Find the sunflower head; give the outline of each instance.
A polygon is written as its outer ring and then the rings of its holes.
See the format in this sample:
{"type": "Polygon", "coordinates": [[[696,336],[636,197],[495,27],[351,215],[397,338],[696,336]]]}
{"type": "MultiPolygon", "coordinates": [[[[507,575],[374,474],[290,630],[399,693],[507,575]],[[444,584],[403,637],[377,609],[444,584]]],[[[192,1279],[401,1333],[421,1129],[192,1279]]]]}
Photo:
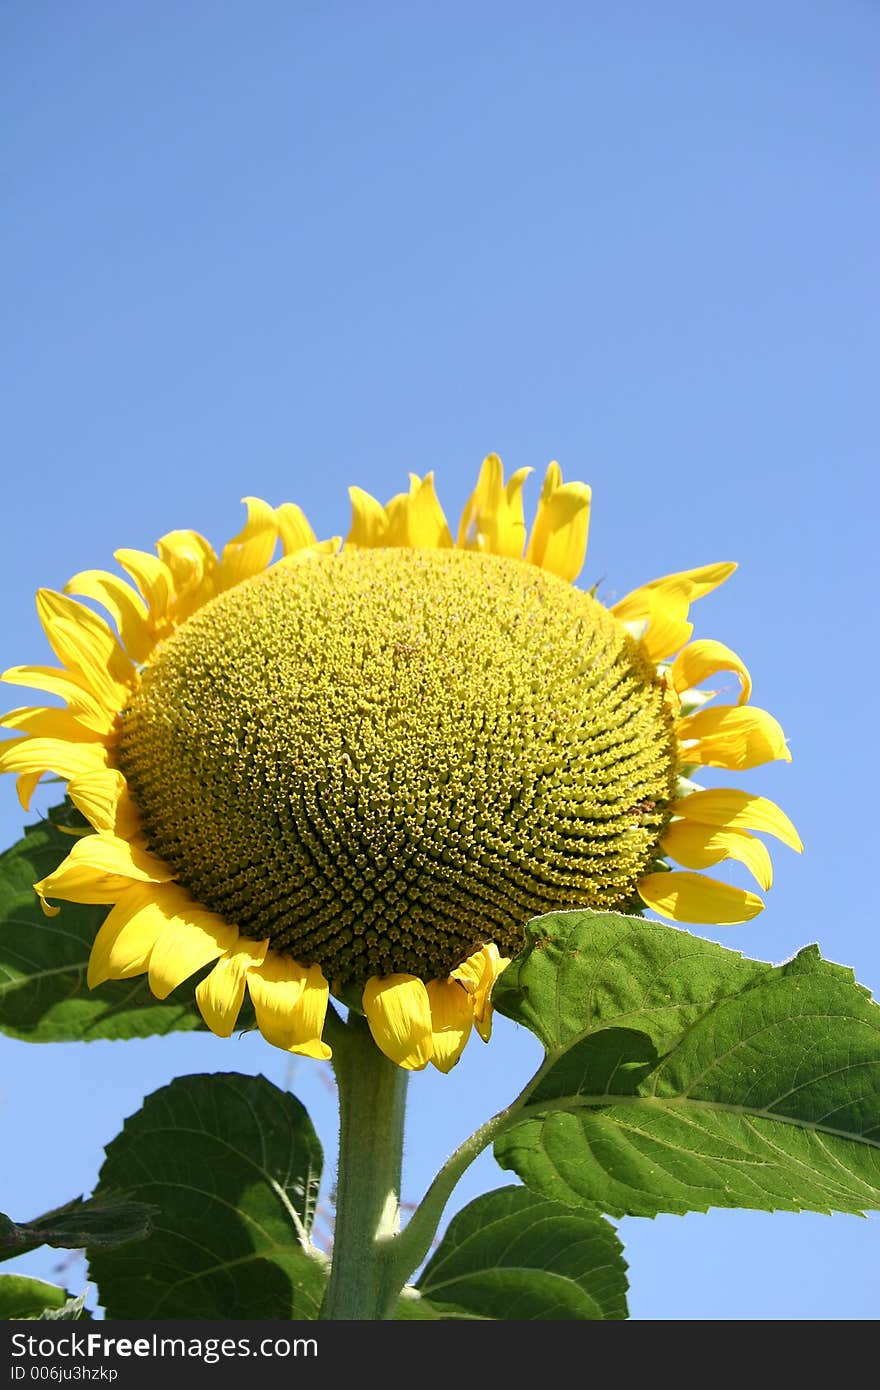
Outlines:
{"type": "Polygon", "coordinates": [[[769,887],[769,855],[752,831],[768,831],[799,847],[792,825],[771,802],[730,789],[680,789],[682,775],[701,765],[741,768],[787,753],[777,721],[746,704],[751,682],[741,659],[717,641],[691,641],[690,604],[726,578],[734,566],[718,565],[657,580],[610,609],[574,585],[586,551],[590,491],[550,466],[528,539],[521,498],[526,469],[505,484],[499,459],[489,456],[453,539],[428,476],[384,506],[352,488],[353,521],[346,543],[317,541],[299,508],[249,500],[249,523],[219,556],[195,532],[177,531],[159,541],[156,554],[116,552],[131,581],[99,570],[76,576],[67,589],[109,609],[117,630],[69,595],[40,593],[39,612],[62,669],[16,668],[4,677],[61,695],[66,707],[17,710],[3,721],[20,734],[0,751],[0,769],[17,772],[24,804],[45,770],[68,778],[70,795],[94,827],[37,889],[42,897],[111,904],[92,951],[90,983],[146,972],[159,998],[208,965],[195,996],[209,1027],[228,1037],[248,990],[263,1034],[279,1047],[317,1057],[330,1055],[321,1035],[330,990],[359,999],[379,1046],[402,1067],[454,1066],[472,1029],[489,1038],[493,980],[524,942],[524,923],[544,911],[580,907],[628,910],[642,903],[678,921],[741,922],[761,909],[757,895],[691,872],[734,857],[769,887]],[[739,704],[706,706],[694,687],[721,669],[739,676],[739,704]]]}

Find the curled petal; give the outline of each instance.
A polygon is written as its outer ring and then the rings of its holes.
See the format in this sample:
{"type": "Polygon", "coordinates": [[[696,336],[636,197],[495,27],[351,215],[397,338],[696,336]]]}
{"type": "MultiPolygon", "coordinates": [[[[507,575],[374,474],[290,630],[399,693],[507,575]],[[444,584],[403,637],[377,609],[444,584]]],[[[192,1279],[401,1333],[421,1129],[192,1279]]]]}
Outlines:
{"type": "MultiPolygon", "coordinates": [[[[28,810],[34,793],[43,773],[39,771],[19,774],[16,780],[16,791],[20,804],[24,810],[28,810]]],[[[42,910],[46,911],[46,906],[44,902],[42,910]]],[[[52,911],[47,915],[55,915],[52,911]]]]}
{"type": "Polygon", "coordinates": [[[458,981],[473,998],[474,1006],[474,1021],[482,1041],[488,1041],[491,1034],[492,1009],[491,1004],[491,992],[498,977],[510,962],[510,958],[501,956],[495,943],[486,943],[451,973],[450,979],[458,981]]]}
{"type": "Polygon", "coordinates": [[[269,947],[269,941],[256,942],[240,936],[237,944],[222,956],[208,976],[195,989],[196,1002],[207,1025],[216,1036],[230,1037],[235,1027],[243,1001],[248,970],[264,963],[269,947]]]}
{"type": "Polygon", "coordinates": [[[504,488],[503,498],[498,510],[493,553],[518,559],[523,553],[526,537],[522,492],[525,482],[533,471],[531,467],[523,467],[515,472],[508,481],[504,488]]]}
{"type": "Polygon", "coordinates": [[[147,604],[151,617],[155,620],[167,618],[171,611],[174,599],[174,580],[170,568],[156,555],[134,549],[123,548],[114,552],[114,558],[134,581],[147,604]]]}
{"type": "Polygon", "coordinates": [[[663,576],[646,584],[631,592],[613,606],[610,611],[622,621],[631,621],[646,617],[650,610],[648,595],[658,590],[684,588],[689,604],[719,587],[737,568],[736,562],[719,562],[711,565],[663,576]]]}
{"type": "Polygon", "coordinates": [[[720,671],[733,671],[739,677],[741,689],[738,704],[745,704],[750,697],[752,686],[750,674],[740,657],[722,643],[709,639],[700,639],[691,643],[679,652],[672,666],[670,675],[675,690],[680,693],[698,685],[704,680],[720,671]]]}
{"type": "Polygon", "coordinates": [[[689,821],[733,829],[752,830],[771,834],[796,851],[802,852],[803,844],[792,822],[776,804],[767,798],[736,789],[713,788],[692,793],[678,800],[672,808],[673,814],[689,821]]]}
{"type": "Polygon", "coordinates": [[[388,520],[385,509],[376,499],[359,487],[350,487],[349,491],[352,507],[352,521],[350,530],[345,542],[346,546],[362,548],[375,548],[384,544],[388,525],[388,520]]]}
{"type": "Polygon", "coordinates": [[[117,838],[130,841],[141,831],[140,818],[128,792],[126,780],[120,771],[110,768],[102,768],[91,772],[81,773],[68,784],[68,794],[75,805],[97,831],[108,833],[117,838]]]}
{"type": "Polygon", "coordinates": [[[457,544],[459,548],[518,558],[523,554],[526,532],[523,510],[522,487],[532,470],[528,468],[519,469],[504,486],[503,467],[498,454],[491,454],[484,459],[476,487],[465,507],[460,521],[457,544]]]}
{"type": "Polygon", "coordinates": [[[696,873],[681,872],[647,874],[637,883],[637,891],[645,904],[660,915],[677,922],[723,925],[736,925],[752,919],[763,909],[763,902],[757,895],[696,873]]]}
{"type": "Polygon", "coordinates": [[[426,986],[420,978],[405,974],[395,974],[382,978],[374,977],[367,982],[363,994],[363,1007],[373,1037],[380,1050],[392,1061],[407,1070],[422,1070],[431,1058],[433,1045],[433,1033],[430,1002],[426,986]]]}
{"type": "Polygon", "coordinates": [[[435,492],[433,473],[428,473],[422,481],[415,475],[410,475],[411,485],[408,510],[408,527],[409,543],[412,547],[427,549],[443,549],[452,547],[453,541],[446,518],[435,492]]]}
{"type": "Polygon", "coordinates": [[[217,591],[219,560],[209,542],[199,533],[192,530],[175,530],[164,535],[156,544],[158,555],[171,573],[174,595],[170,616],[179,624],[207,602],[217,591]]]}
{"type": "Polygon", "coordinates": [[[133,661],[141,663],[147,660],[155,644],[155,639],[149,625],[147,608],[138,592],[117,575],[105,571],[91,570],[76,574],[65,587],[65,593],[90,598],[100,603],[110,614],[116,625],[122,646],[133,661]]]}
{"type": "Polygon", "coordinates": [[[592,489],[580,482],[564,484],[558,463],[554,461],[548,466],[535,519],[525,555],[526,560],[570,582],[576,579],[583,565],[587,549],[592,489]]]}
{"type": "Polygon", "coordinates": [[[717,706],[700,710],[681,720],[677,727],[682,759],[686,763],[737,770],[745,770],[773,760],[791,761],[783,731],[777,720],[766,711],[755,707],[717,706]]]}
{"type": "Polygon", "coordinates": [[[473,550],[491,550],[491,537],[495,527],[503,486],[503,467],[499,455],[492,453],[483,460],[476,487],[466,503],[460,520],[457,541],[458,548],[473,550]]]}
{"type": "Polygon", "coordinates": [[[652,660],[659,663],[681,647],[692,635],[693,625],[688,619],[689,603],[685,586],[679,585],[653,591],[648,596],[648,608],[647,625],[641,637],[642,644],[652,660]]]}
{"type": "Polygon", "coordinates": [[[389,547],[409,547],[411,543],[409,527],[410,507],[410,496],[402,493],[392,497],[386,505],[385,510],[387,526],[382,544],[389,547]]]}
{"type": "Polygon", "coordinates": [[[288,556],[313,546],[317,543],[317,538],[302,509],[287,501],[274,510],[284,556],[288,556]]]}
{"type": "Polygon", "coordinates": [[[247,522],[240,532],[224,547],[220,563],[218,585],[219,591],[224,591],[265,570],[271,561],[275,549],[279,528],[274,509],[260,499],[252,497],[242,499],[248,510],[247,522]]]}
{"type": "Polygon", "coordinates": [[[100,903],[115,902],[122,892],[134,882],[164,883],[170,881],[174,872],[147,851],[138,849],[127,842],[109,835],[93,834],[78,840],[60,866],[33,887],[42,899],[50,897],[80,903],[100,903]]]}
{"type": "Polygon", "coordinates": [[[167,533],[156,542],[156,548],[160,559],[171,572],[175,591],[179,593],[200,585],[207,574],[216,567],[217,558],[210,543],[197,532],[185,528],[167,533]]]}
{"type": "Polygon", "coordinates": [[[726,859],[732,859],[742,863],[749,869],[762,889],[769,890],[772,885],[772,866],[769,852],[764,844],[746,831],[702,825],[696,822],[677,820],[668,826],[660,841],[664,853],[686,868],[699,870],[710,867],[726,859]]]}
{"type": "MultiPolygon", "coordinates": [[[[107,767],[108,751],[103,743],[82,743],[52,738],[24,737],[5,742],[0,747],[0,771],[26,775],[26,783],[19,785],[20,795],[28,786],[31,793],[44,772],[52,772],[66,780],[107,767]]],[[[26,811],[29,806],[29,796],[26,803],[22,803],[26,811]]]]}
{"type": "Polygon", "coordinates": [[[473,1025],[474,1013],[474,999],[461,984],[453,980],[432,980],[426,986],[430,1005],[432,1032],[432,1048],[431,1063],[442,1072],[448,1073],[457,1062],[466,1044],[473,1025]]]}
{"type": "Polygon", "coordinates": [[[247,973],[247,983],[260,1031],[267,1041],[284,1050],[324,1060],[331,1056],[331,1050],[321,1039],[329,995],[328,985],[319,966],[304,967],[287,957],[269,950],[262,964],[250,966],[247,973]]]}

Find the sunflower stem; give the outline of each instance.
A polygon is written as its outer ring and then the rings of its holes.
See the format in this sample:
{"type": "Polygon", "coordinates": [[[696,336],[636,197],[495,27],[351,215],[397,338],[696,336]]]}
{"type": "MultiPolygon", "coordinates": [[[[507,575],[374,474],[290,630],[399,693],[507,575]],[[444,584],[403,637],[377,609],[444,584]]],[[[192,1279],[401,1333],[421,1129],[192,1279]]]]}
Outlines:
{"type": "Polygon", "coordinates": [[[365,1019],[352,1011],[346,1024],[336,1016],[328,1021],[340,1106],[340,1123],[335,1228],[330,1275],[319,1318],[341,1320],[379,1320],[391,1317],[398,1292],[387,1255],[389,1242],[399,1229],[403,1133],[408,1073],[386,1059],[374,1042],[365,1019]]]}

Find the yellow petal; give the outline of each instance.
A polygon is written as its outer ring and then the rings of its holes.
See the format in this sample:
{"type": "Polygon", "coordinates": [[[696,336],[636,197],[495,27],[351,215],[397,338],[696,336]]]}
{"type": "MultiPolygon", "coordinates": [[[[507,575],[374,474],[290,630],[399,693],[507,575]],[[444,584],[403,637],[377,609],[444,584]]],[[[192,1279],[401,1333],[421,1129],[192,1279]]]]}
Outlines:
{"type": "Polygon", "coordinates": [[[341,537],[336,536],[282,556],[278,561],[274,562],[273,569],[278,567],[293,568],[327,556],[337,555],[341,545],[341,537]]]}
{"type": "MultiPolygon", "coordinates": [[[[312,546],[299,553],[305,556],[312,557],[316,555],[321,556],[335,555],[339,552],[342,545],[342,540],[341,536],[333,536],[317,542],[312,546]]],[[[296,557],[287,557],[288,560],[296,557]]]]}
{"type": "Polygon", "coordinates": [[[114,558],[134,581],[147,604],[151,617],[161,619],[170,613],[174,599],[174,585],[172,572],[162,559],[150,553],[134,549],[124,548],[114,551],[114,558]]]}
{"type": "Polygon", "coordinates": [[[408,527],[409,545],[418,548],[430,549],[451,548],[453,543],[447,521],[434,489],[433,473],[428,473],[423,481],[411,474],[411,488],[408,511],[408,527]]]}
{"type": "Polygon", "coordinates": [[[473,1025],[474,1007],[473,997],[458,982],[451,980],[435,980],[427,983],[426,987],[430,1004],[432,1035],[432,1064],[443,1073],[448,1073],[458,1060],[466,1044],[473,1025]]]}
{"type": "Polygon", "coordinates": [[[713,866],[723,860],[732,859],[742,863],[750,870],[762,889],[769,890],[772,885],[772,866],[769,853],[765,845],[746,831],[702,825],[696,822],[677,820],[668,825],[660,841],[664,853],[686,868],[699,870],[713,866]]]}
{"type": "Polygon", "coordinates": [[[495,943],[486,943],[451,973],[450,979],[458,981],[473,996],[474,1008],[474,1019],[479,1035],[487,1042],[491,1034],[492,1009],[491,1004],[491,993],[496,980],[510,962],[510,958],[501,956],[495,943]]]}
{"type": "Polygon", "coordinates": [[[91,866],[98,871],[127,877],[133,880],[156,883],[167,883],[173,878],[174,872],[168,865],[151,853],[115,836],[95,834],[80,842],[68,856],[91,866]]]}
{"type": "Polygon", "coordinates": [[[99,929],[91,950],[87,975],[88,986],[92,989],[108,980],[129,978],[147,972],[152,950],[168,921],[154,886],[138,884],[127,886],[99,929]]]}
{"type": "Polygon", "coordinates": [[[491,549],[491,537],[494,531],[503,489],[503,469],[500,457],[493,453],[484,458],[475,488],[465,505],[460,521],[457,539],[457,548],[480,551],[491,549]]]}
{"type": "Polygon", "coordinates": [[[526,529],[524,517],[522,492],[524,483],[534,470],[530,467],[524,467],[514,472],[504,488],[503,503],[499,508],[496,534],[493,553],[513,558],[522,556],[526,539],[526,529]]]}
{"type": "Polygon", "coordinates": [[[117,711],[126,704],[136,674],[132,664],[109,627],[100,617],[70,597],[42,588],[37,594],[37,612],[50,644],[63,666],[76,672],[105,707],[117,711]]]}
{"type": "Polygon", "coordinates": [[[533,557],[538,549],[542,554],[547,538],[547,532],[544,523],[546,519],[542,509],[550,500],[553,495],[562,485],[562,474],[561,469],[557,461],[551,461],[546,471],[539,500],[539,504],[529,540],[526,558],[535,563],[539,562],[533,557]]]}
{"type": "MultiPolygon", "coordinates": [[[[0,772],[24,773],[31,777],[36,773],[36,781],[46,772],[51,772],[67,781],[81,774],[99,770],[107,765],[109,750],[101,743],[82,743],[50,738],[24,737],[0,743],[0,772]]],[[[29,802],[23,809],[28,809],[29,802]]]]}
{"type": "Polygon", "coordinates": [[[160,559],[171,573],[175,593],[185,591],[202,584],[206,575],[216,568],[217,558],[212,546],[201,534],[189,529],[178,529],[165,534],[155,544],[160,559]]]}
{"type": "Polygon", "coordinates": [[[168,611],[176,624],[184,621],[216,594],[219,569],[219,560],[209,542],[200,533],[187,529],[168,532],[156,542],[156,548],[160,559],[170,572],[173,590],[173,600],[168,611]]]}
{"type": "Polygon", "coordinates": [[[709,565],[695,568],[663,577],[653,583],[664,585],[671,581],[686,580],[689,584],[691,601],[695,601],[713,591],[728,579],[736,571],[737,562],[716,562],[709,565]]]}
{"type": "Polygon", "coordinates": [[[584,483],[563,484],[559,464],[554,461],[548,466],[536,515],[525,556],[526,560],[570,582],[576,579],[583,565],[587,548],[591,499],[591,489],[584,483]]]}
{"type": "Polygon", "coordinates": [[[736,925],[752,919],[763,909],[763,902],[757,895],[699,874],[684,872],[646,874],[637,884],[637,891],[646,905],[660,915],[677,922],[717,925],[736,925]]]}
{"type": "Polygon", "coordinates": [[[68,706],[69,711],[89,727],[99,732],[107,732],[113,727],[118,711],[108,709],[87,687],[85,682],[74,672],[39,666],[20,666],[7,669],[0,678],[7,683],[36,689],[60,696],[68,706]]]}
{"type": "Polygon", "coordinates": [[[673,806],[673,813],[685,819],[709,825],[748,830],[754,830],[771,834],[796,851],[802,852],[803,844],[792,822],[772,800],[736,789],[719,788],[698,791],[680,799],[673,806]]]}
{"type": "MultiPolygon", "coordinates": [[[[21,773],[16,780],[16,792],[23,810],[28,811],[35,790],[43,775],[42,771],[27,773],[21,773]]],[[[43,910],[46,911],[46,906],[43,902],[43,910]]],[[[55,915],[51,911],[48,915],[55,915]]]]}
{"type": "Polygon", "coordinates": [[[247,522],[240,532],[224,547],[221,559],[218,586],[222,592],[267,569],[275,549],[279,527],[274,509],[260,499],[252,497],[242,499],[247,508],[248,514],[247,522]]]}
{"type": "Polygon", "coordinates": [[[69,742],[96,743],[108,743],[110,735],[101,733],[82,724],[70,711],[51,707],[22,707],[9,712],[0,718],[0,727],[15,730],[33,737],[49,738],[69,742]]]}
{"type": "Polygon", "coordinates": [[[92,570],[82,572],[74,576],[65,587],[65,593],[89,598],[101,603],[114,619],[122,645],[134,662],[142,663],[147,660],[155,644],[155,638],[150,628],[147,609],[140,595],[120,577],[106,571],[92,570]]]}
{"type": "Polygon", "coordinates": [[[504,486],[502,462],[497,454],[490,454],[483,461],[476,487],[465,507],[460,522],[457,543],[459,548],[518,558],[522,555],[525,542],[526,530],[523,512],[522,487],[532,470],[528,468],[519,469],[504,486]]]}
{"type": "Polygon", "coordinates": [[[383,978],[373,977],[366,984],[363,994],[363,1006],[372,1035],[378,1047],[392,1061],[406,1070],[421,1070],[426,1066],[432,1055],[433,1038],[430,1002],[426,986],[420,978],[406,974],[395,974],[383,978]]]}
{"type": "Polygon", "coordinates": [[[686,591],[683,584],[653,591],[648,596],[648,622],[641,641],[650,658],[655,662],[662,661],[683,646],[691,637],[694,625],[688,621],[689,604],[686,591]]]}
{"type": "Polygon", "coordinates": [[[741,688],[738,704],[745,704],[751,696],[752,683],[749,672],[739,656],[722,643],[709,639],[698,639],[680,651],[671,668],[671,680],[676,691],[682,692],[698,685],[704,680],[720,671],[733,671],[739,676],[741,688]]]}
{"type": "Polygon", "coordinates": [[[113,902],[134,882],[164,883],[171,879],[173,871],[148,852],[135,847],[125,841],[108,835],[94,834],[78,840],[67,857],[55,871],[33,886],[42,898],[53,898],[82,903],[100,903],[113,902]]]}
{"type": "Polygon", "coordinates": [[[269,948],[269,941],[256,942],[240,936],[237,944],[220,959],[207,977],[196,987],[195,998],[203,1018],[212,1032],[221,1037],[230,1037],[234,1029],[243,1003],[247,972],[251,967],[262,965],[269,948]]]}
{"type": "Polygon", "coordinates": [[[677,730],[683,763],[744,770],[777,759],[792,761],[781,726],[767,711],[753,707],[718,706],[697,711],[679,722],[677,730]]]}
{"type": "Polygon", "coordinates": [[[648,615],[649,609],[648,595],[656,590],[684,588],[690,603],[719,587],[737,568],[736,562],[719,562],[712,565],[670,574],[649,582],[630,593],[612,607],[610,611],[622,621],[633,621],[648,615]]]}
{"type": "Polygon", "coordinates": [[[328,985],[319,966],[304,967],[284,956],[269,950],[263,963],[247,969],[247,983],[260,1031],[267,1041],[284,1050],[326,1060],[331,1056],[331,1050],[321,1039],[329,995],[328,985]]]}
{"type": "Polygon", "coordinates": [[[294,504],[287,502],[275,509],[275,515],[284,555],[287,556],[317,544],[317,538],[302,509],[294,504]]]}
{"type": "Polygon", "coordinates": [[[386,505],[385,510],[387,526],[382,544],[389,547],[409,547],[411,543],[409,527],[410,509],[410,498],[408,494],[401,493],[392,497],[386,505]]]}
{"type": "Polygon", "coordinates": [[[68,794],[76,806],[96,830],[127,841],[140,833],[141,828],[139,815],[129,795],[126,781],[122,773],[116,769],[105,768],[79,775],[68,784],[68,794]]]}
{"type": "Polygon", "coordinates": [[[163,1000],[187,978],[234,947],[239,935],[237,927],[228,924],[215,913],[199,908],[183,889],[166,889],[162,899],[168,919],[152,950],[149,965],[149,982],[152,994],[163,1000]]]}
{"type": "Polygon", "coordinates": [[[374,548],[384,545],[388,522],[385,509],[376,499],[359,487],[350,487],[349,491],[352,507],[352,524],[345,543],[347,547],[374,548]]]}

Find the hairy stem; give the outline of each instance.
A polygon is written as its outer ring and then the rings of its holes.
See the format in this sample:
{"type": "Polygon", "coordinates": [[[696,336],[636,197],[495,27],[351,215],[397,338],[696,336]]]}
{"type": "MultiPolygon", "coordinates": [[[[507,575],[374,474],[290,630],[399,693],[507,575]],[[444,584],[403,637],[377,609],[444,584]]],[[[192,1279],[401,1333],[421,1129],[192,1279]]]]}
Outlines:
{"type": "Polygon", "coordinates": [[[345,1025],[336,1015],[328,1019],[340,1105],[340,1127],[335,1229],[330,1276],[320,1314],[321,1319],[350,1320],[374,1320],[392,1317],[398,1292],[386,1253],[399,1228],[401,1167],[406,1088],[409,1074],[386,1059],[374,1042],[365,1019],[352,1011],[345,1025]]]}

